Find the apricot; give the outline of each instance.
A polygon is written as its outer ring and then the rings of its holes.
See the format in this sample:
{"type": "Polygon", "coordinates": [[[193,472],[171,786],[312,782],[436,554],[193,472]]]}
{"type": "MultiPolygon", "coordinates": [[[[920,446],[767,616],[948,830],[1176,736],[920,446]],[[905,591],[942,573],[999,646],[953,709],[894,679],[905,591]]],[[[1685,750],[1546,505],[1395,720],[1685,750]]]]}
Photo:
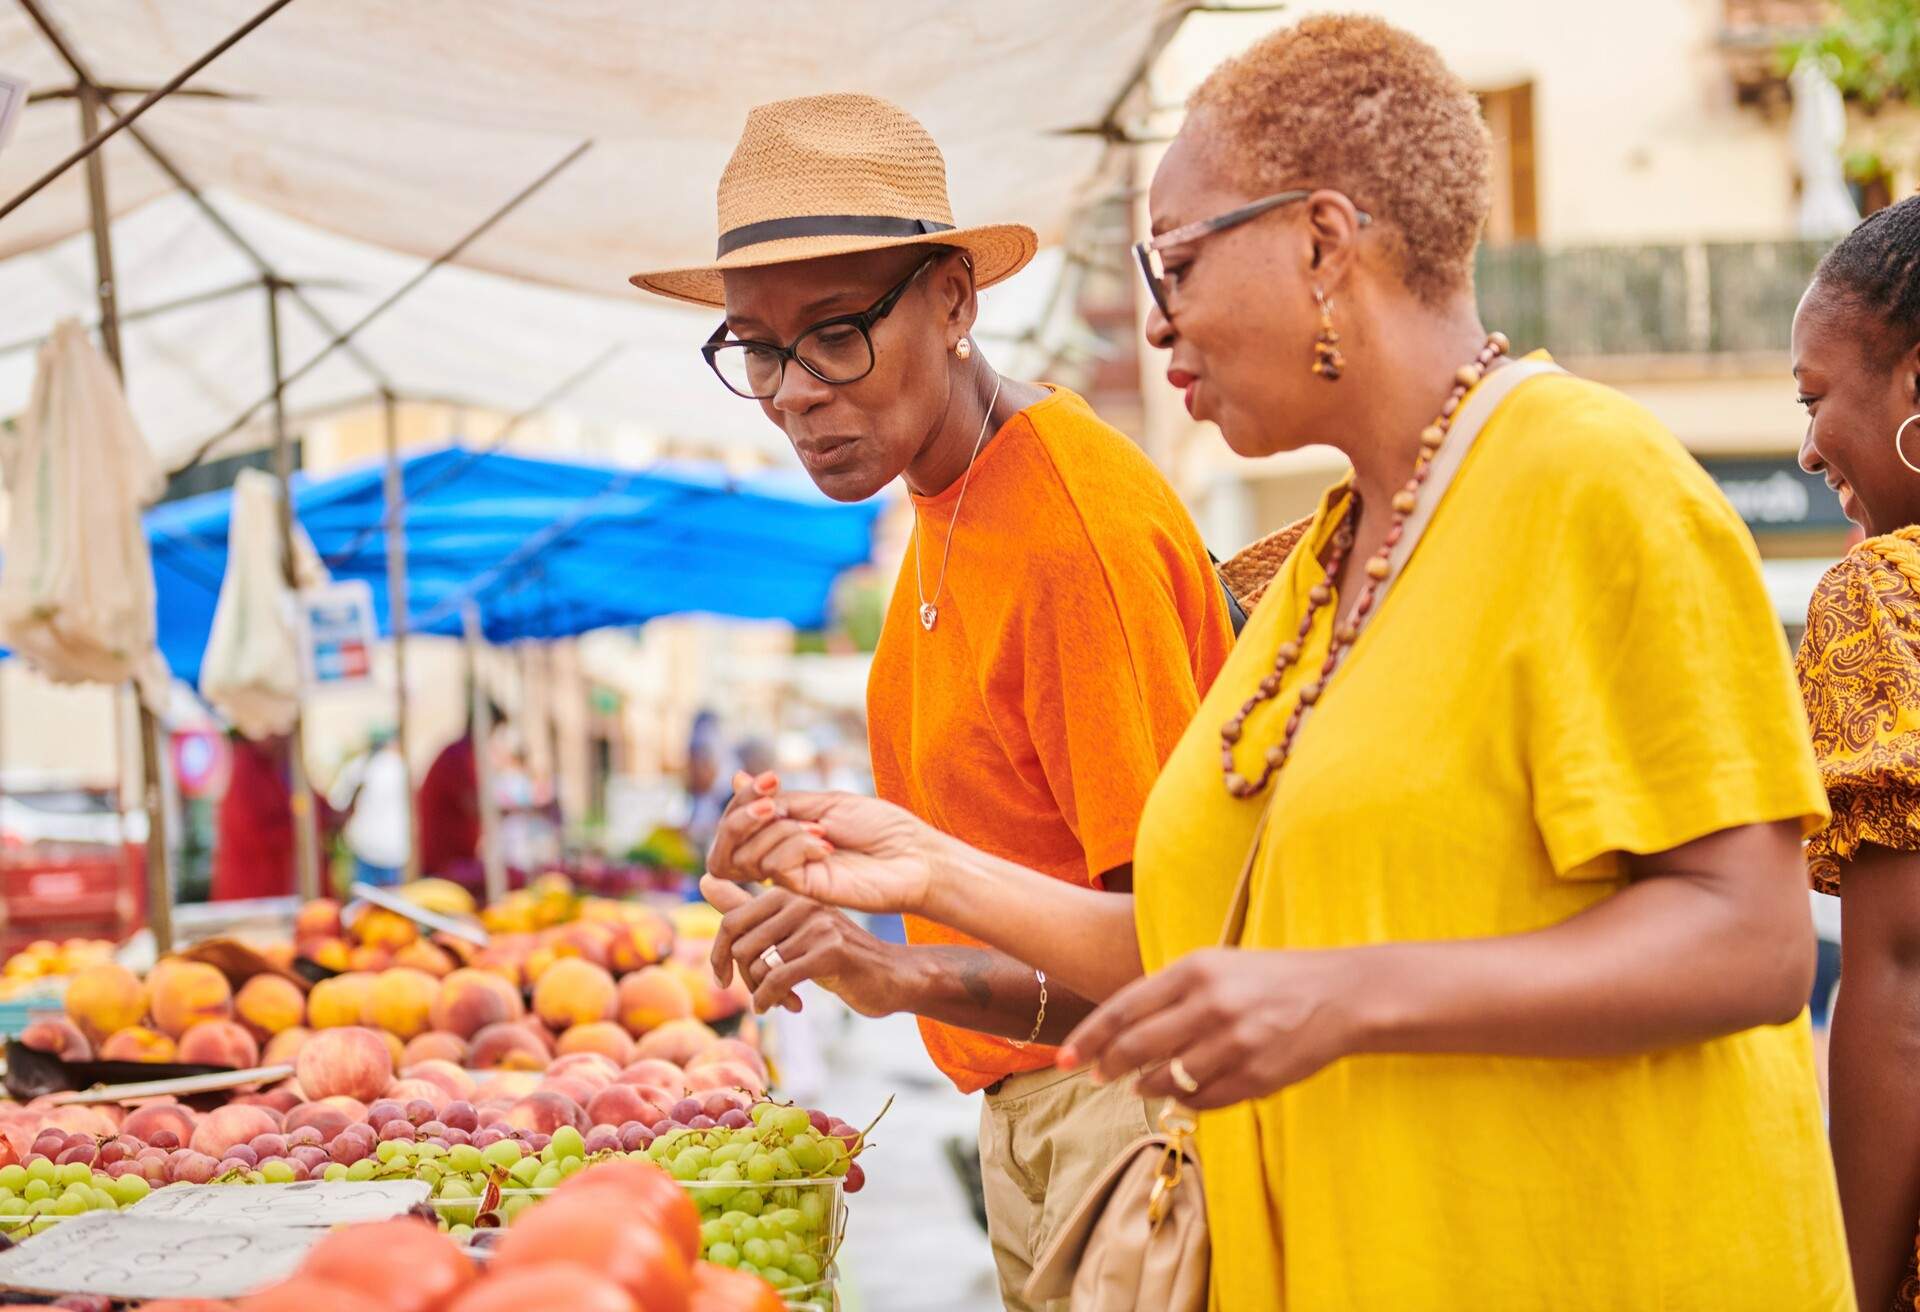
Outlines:
{"type": "Polygon", "coordinates": [[[673,936],[671,925],[662,917],[648,910],[644,919],[635,919],[612,926],[613,937],[608,949],[608,964],[615,974],[622,976],[663,961],[672,950],[673,936]]]}
{"type": "Polygon", "coordinates": [[[108,1036],[99,1047],[98,1055],[101,1060],[155,1063],[175,1061],[176,1049],[173,1039],[152,1029],[137,1025],[122,1029],[108,1036]]]}
{"type": "Polygon", "coordinates": [[[669,1021],[641,1037],[636,1046],[636,1058],[660,1058],[683,1067],[707,1048],[719,1036],[703,1022],[690,1018],[669,1021]]]}
{"type": "Polygon", "coordinates": [[[446,951],[432,943],[424,941],[418,941],[402,948],[393,954],[394,966],[418,969],[437,978],[444,978],[456,968],[457,963],[446,951]]]}
{"type": "Polygon", "coordinates": [[[350,969],[351,961],[351,945],[338,936],[304,941],[297,946],[295,954],[335,972],[344,972],[350,969]]]}
{"type": "Polygon", "coordinates": [[[313,987],[307,998],[308,1025],[315,1030],[361,1025],[368,998],[378,977],[368,972],[350,972],[319,981],[313,987]]]}
{"type": "Polygon", "coordinates": [[[296,1077],[309,1098],[317,1100],[333,1096],[351,1097],[363,1103],[382,1097],[393,1078],[393,1060],[391,1051],[380,1033],[360,1027],[343,1027],[319,1031],[302,1046],[296,1061],[296,1077]]]}
{"type": "Polygon", "coordinates": [[[382,972],[391,966],[393,958],[392,950],[382,945],[370,945],[362,944],[351,948],[348,954],[350,970],[374,973],[382,972]]]}
{"type": "Polygon", "coordinates": [[[599,1021],[574,1026],[563,1033],[557,1042],[556,1051],[562,1056],[578,1053],[594,1053],[605,1056],[617,1066],[623,1066],[633,1059],[634,1041],[616,1021],[599,1021]]]}
{"type": "Polygon", "coordinates": [[[526,1011],[518,990],[501,976],[482,969],[464,968],[454,971],[445,978],[428,1013],[433,1030],[446,1031],[465,1039],[471,1039],[481,1030],[493,1024],[520,1020],[526,1011]]]}
{"type": "Polygon", "coordinates": [[[201,1022],[191,1027],[180,1037],[177,1048],[178,1060],[184,1063],[220,1066],[236,1069],[245,1069],[258,1065],[260,1052],[257,1041],[244,1027],[230,1020],[212,1020],[201,1022]]]}
{"type": "Polygon", "coordinates": [[[469,1055],[469,1045],[466,1039],[457,1033],[441,1030],[429,1030],[410,1039],[403,1050],[401,1067],[405,1068],[427,1060],[443,1060],[458,1066],[464,1065],[469,1055]]]}
{"type": "Polygon", "coordinates": [[[537,1037],[521,1025],[514,1023],[498,1023],[484,1028],[474,1035],[469,1059],[475,1068],[484,1069],[494,1068],[525,1071],[541,1071],[547,1066],[551,1055],[537,1037]]]}
{"type": "Polygon", "coordinates": [[[419,932],[413,921],[399,914],[380,907],[366,906],[355,918],[350,928],[352,936],[363,945],[396,951],[418,940],[419,932]]]}
{"type": "Polygon", "coordinates": [[[695,1013],[692,993],[680,977],[665,967],[650,965],[621,978],[617,987],[618,1019],[635,1036],[644,1034],[672,1020],[692,1018],[695,1013]]]}
{"type": "Polygon", "coordinates": [[[233,1005],[232,991],[225,976],[212,965],[191,961],[169,961],[156,968],[150,980],[150,1003],[155,1027],[177,1039],[194,1025],[202,1021],[230,1019],[233,1005]]]}
{"type": "Polygon", "coordinates": [[[441,986],[436,977],[424,971],[406,967],[395,967],[382,972],[376,979],[364,1005],[362,1019],[364,1024],[387,1031],[404,1041],[431,1029],[430,1012],[441,986]]]}
{"type": "Polygon", "coordinates": [[[316,898],[301,905],[294,919],[294,941],[318,938],[340,938],[344,936],[341,917],[341,906],[336,900],[329,898],[316,898]]]}
{"type": "Polygon", "coordinates": [[[261,1060],[265,1065],[293,1064],[300,1049],[314,1032],[303,1026],[296,1026],[279,1032],[268,1039],[262,1051],[261,1060]]]}
{"type": "Polygon", "coordinates": [[[96,1043],[117,1031],[140,1025],[148,1011],[146,989],[137,975],[117,963],[105,962],[86,967],[73,974],[68,982],[64,1005],[68,1017],[96,1043]]]}
{"type": "Polygon", "coordinates": [[[533,994],[534,1011],[541,1021],[557,1031],[588,1023],[612,1018],[616,1010],[618,991],[612,976],[602,967],[580,958],[563,958],[556,961],[540,975],[533,994]]]}
{"type": "Polygon", "coordinates": [[[247,980],[235,995],[234,1006],[236,1017],[262,1042],[281,1032],[301,1025],[306,1015],[306,995],[291,981],[274,974],[258,974],[247,980]]]}
{"type": "Polygon", "coordinates": [[[609,925],[587,921],[581,921],[564,926],[552,932],[549,944],[560,957],[577,957],[603,967],[608,967],[611,949],[617,936],[609,925]]]}

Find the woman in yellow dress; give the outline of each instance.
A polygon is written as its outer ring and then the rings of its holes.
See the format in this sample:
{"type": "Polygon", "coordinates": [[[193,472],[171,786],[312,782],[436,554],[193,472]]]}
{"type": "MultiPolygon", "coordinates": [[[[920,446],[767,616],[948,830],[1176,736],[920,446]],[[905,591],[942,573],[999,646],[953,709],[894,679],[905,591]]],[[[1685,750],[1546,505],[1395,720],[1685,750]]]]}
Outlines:
{"type": "MultiPolygon", "coordinates": [[[[1800,399],[1810,415],[1800,463],[1827,478],[1847,516],[1871,535],[1828,573],[1814,592],[1798,668],[1833,820],[1808,845],[1814,886],[1842,898],[1842,986],[1832,1019],[1831,1138],[1861,1307],[1884,1309],[1914,1265],[1916,1222],[1920,1217],[1920,1104],[1912,1077],[1920,1040],[1920,717],[1920,377],[1920,198],[1909,198],[1868,218],[1825,258],[1795,317],[1792,356],[1800,399]]],[[[1913,1308],[1914,1286],[1900,1305],[1913,1308]]]]}
{"type": "MultiPolygon", "coordinates": [[[[1201,1110],[1196,1138],[1212,1235],[1212,1303],[1219,1309],[1769,1309],[1834,1312],[1854,1305],[1803,1006],[1815,965],[1801,842],[1827,815],[1786,650],[1745,529],[1706,476],[1652,416],[1611,390],[1564,375],[1529,378],[1491,412],[1404,567],[1393,549],[1426,490],[1427,460],[1506,345],[1477,318],[1471,259],[1489,204],[1488,144],[1473,98],[1427,45],[1377,20],[1326,16],[1275,33],[1216,71],[1199,90],[1152,186],[1148,333],[1193,412],[1248,457],[1327,441],[1353,463],[1275,579],[1149,798],[1137,837],[1134,903],[1075,890],[949,840],[874,800],[794,793],[746,800],[726,821],[709,866],[851,907],[910,910],[982,937],[1101,1004],[1061,1055],[1201,1110]],[[1240,947],[1216,949],[1240,869],[1260,837],[1240,947]]],[[[765,1001],[787,987],[779,968],[749,972],[765,1001]]]]}

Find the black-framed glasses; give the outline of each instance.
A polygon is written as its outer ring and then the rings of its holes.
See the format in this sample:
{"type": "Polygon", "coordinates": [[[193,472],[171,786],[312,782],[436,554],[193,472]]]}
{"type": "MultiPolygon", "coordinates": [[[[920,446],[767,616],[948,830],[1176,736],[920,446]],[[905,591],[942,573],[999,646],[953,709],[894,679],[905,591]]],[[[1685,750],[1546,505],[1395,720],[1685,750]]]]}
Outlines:
{"type": "MultiPolygon", "coordinates": [[[[1239,225],[1281,206],[1306,199],[1315,194],[1315,189],[1296,189],[1273,194],[1222,214],[1186,225],[1156,237],[1136,243],[1133,250],[1150,292],[1162,315],[1172,319],[1162,252],[1239,225]]],[[[1364,227],[1372,222],[1371,214],[1363,210],[1356,210],[1358,221],[1364,227]]]]}
{"type": "Polygon", "coordinates": [[[788,362],[796,362],[819,380],[836,386],[856,382],[872,371],[876,360],[870,330],[893,310],[910,285],[930,266],[949,252],[939,251],[929,256],[864,312],[832,317],[810,326],[787,346],[767,342],[727,340],[728,325],[724,320],[700,350],[711,368],[728,389],[744,399],[768,400],[778,393],[788,362]]]}

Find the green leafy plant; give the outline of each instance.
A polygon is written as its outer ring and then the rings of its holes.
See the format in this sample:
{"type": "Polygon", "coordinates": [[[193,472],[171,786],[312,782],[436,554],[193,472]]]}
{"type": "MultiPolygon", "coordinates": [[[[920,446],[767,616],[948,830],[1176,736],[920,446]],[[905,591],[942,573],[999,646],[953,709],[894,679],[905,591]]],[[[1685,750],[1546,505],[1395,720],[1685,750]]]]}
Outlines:
{"type": "Polygon", "coordinates": [[[1911,0],[1838,0],[1836,15],[1813,38],[1788,45],[1784,51],[1789,67],[1808,57],[1820,59],[1842,93],[1873,106],[1900,99],[1920,104],[1920,7],[1911,0]]]}

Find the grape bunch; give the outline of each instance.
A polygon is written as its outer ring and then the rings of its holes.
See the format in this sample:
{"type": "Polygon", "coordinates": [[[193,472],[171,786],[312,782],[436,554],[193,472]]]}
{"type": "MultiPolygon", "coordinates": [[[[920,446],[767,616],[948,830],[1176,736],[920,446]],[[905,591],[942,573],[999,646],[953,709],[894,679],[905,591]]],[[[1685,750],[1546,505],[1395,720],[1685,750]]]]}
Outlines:
{"type": "Polygon", "coordinates": [[[62,1219],[91,1211],[116,1210],[140,1201],[151,1189],[144,1175],[129,1172],[116,1177],[77,1161],[60,1165],[43,1154],[24,1164],[15,1162],[0,1168],[0,1233],[19,1236],[43,1231],[62,1219]]]}

